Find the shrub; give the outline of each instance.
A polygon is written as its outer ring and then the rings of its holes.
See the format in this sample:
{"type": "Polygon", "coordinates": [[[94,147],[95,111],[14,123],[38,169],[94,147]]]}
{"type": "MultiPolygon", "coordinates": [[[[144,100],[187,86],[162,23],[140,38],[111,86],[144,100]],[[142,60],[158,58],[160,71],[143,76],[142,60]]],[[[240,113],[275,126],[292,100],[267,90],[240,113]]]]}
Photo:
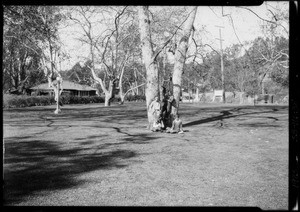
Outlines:
{"type": "Polygon", "coordinates": [[[96,103],[104,103],[104,98],[99,96],[93,96],[92,99],[93,102],[96,103]]]}
{"type": "Polygon", "coordinates": [[[213,93],[205,93],[201,95],[200,98],[200,102],[207,103],[212,102],[213,98],[213,93]]]}
{"type": "MultiPolygon", "coordinates": [[[[43,106],[55,104],[54,96],[34,96],[18,95],[4,94],[3,97],[3,108],[17,108],[22,107],[39,106],[43,106]]],[[[103,97],[95,96],[77,97],[79,96],[61,96],[60,101],[64,104],[79,104],[100,103],[104,103],[104,99],[103,97]]]]}
{"type": "Polygon", "coordinates": [[[278,94],[274,95],[274,103],[278,103],[280,104],[285,103],[283,104],[288,104],[288,99],[289,95],[288,94],[284,94],[284,93],[282,94],[278,94]]]}
{"type": "Polygon", "coordinates": [[[128,95],[125,97],[125,101],[145,101],[146,99],[145,95],[128,95]]]}
{"type": "Polygon", "coordinates": [[[70,96],[68,95],[64,96],[63,94],[60,99],[61,103],[66,104],[70,104],[70,96]]]}
{"type": "Polygon", "coordinates": [[[135,95],[129,95],[125,96],[125,99],[123,100],[128,101],[133,101],[135,97],[135,95]]]}
{"type": "Polygon", "coordinates": [[[16,104],[16,100],[15,95],[4,94],[3,97],[3,107],[6,108],[10,107],[10,105],[14,105],[16,104]]]}
{"type": "Polygon", "coordinates": [[[26,103],[27,101],[27,106],[35,106],[35,104],[38,100],[37,101],[38,97],[32,96],[31,98],[27,98],[26,103]]]}
{"type": "Polygon", "coordinates": [[[227,96],[226,99],[226,103],[234,103],[235,101],[235,99],[233,95],[229,95],[231,96],[227,96]]]}
{"type": "Polygon", "coordinates": [[[120,102],[121,100],[122,99],[118,96],[116,96],[109,101],[114,102],[120,102]]]}
{"type": "Polygon", "coordinates": [[[51,105],[51,102],[49,97],[45,96],[41,96],[39,99],[40,105],[44,106],[49,105],[51,105]]]}

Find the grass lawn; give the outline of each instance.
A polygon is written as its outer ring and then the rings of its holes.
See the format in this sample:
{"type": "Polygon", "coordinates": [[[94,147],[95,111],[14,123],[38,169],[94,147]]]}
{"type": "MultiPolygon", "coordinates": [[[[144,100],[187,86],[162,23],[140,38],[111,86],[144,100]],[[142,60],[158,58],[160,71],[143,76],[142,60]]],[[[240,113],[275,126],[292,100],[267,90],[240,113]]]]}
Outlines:
{"type": "Polygon", "coordinates": [[[54,115],[55,106],[43,106],[3,110],[3,126],[5,150],[4,157],[4,205],[41,206],[209,206],[256,206],[262,209],[288,209],[288,106],[248,106],[213,104],[197,104],[181,103],[180,112],[184,125],[185,134],[169,134],[157,132],[151,132],[146,129],[147,121],[145,103],[127,103],[123,105],[113,105],[107,109],[101,104],[79,105],[65,105],[59,115],[54,115]]]}

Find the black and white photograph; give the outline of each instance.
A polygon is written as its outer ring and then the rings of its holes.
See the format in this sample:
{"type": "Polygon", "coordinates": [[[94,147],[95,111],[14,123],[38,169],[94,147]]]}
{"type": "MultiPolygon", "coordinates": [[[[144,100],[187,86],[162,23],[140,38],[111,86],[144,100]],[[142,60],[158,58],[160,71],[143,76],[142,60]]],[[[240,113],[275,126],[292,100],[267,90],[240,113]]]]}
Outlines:
{"type": "Polygon", "coordinates": [[[169,5],[3,5],[3,62],[2,66],[3,108],[3,206],[165,206],[228,207],[251,207],[263,210],[281,210],[298,209],[298,202],[293,205],[289,204],[291,183],[289,131],[290,1],[264,1],[257,5],[169,5]]]}

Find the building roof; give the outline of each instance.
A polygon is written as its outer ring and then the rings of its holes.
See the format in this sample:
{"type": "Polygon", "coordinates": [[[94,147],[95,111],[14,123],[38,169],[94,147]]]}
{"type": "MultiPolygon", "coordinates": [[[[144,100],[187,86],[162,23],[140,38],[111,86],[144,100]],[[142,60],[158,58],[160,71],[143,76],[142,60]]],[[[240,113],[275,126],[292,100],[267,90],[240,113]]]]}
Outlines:
{"type": "MultiPolygon", "coordinates": [[[[70,90],[87,91],[96,91],[98,90],[90,86],[86,85],[84,85],[80,84],[65,80],[63,80],[62,86],[64,90],[70,90]]],[[[29,89],[34,90],[52,90],[52,88],[49,88],[48,83],[44,83],[39,85],[38,85],[31,88],[29,89]]]]}

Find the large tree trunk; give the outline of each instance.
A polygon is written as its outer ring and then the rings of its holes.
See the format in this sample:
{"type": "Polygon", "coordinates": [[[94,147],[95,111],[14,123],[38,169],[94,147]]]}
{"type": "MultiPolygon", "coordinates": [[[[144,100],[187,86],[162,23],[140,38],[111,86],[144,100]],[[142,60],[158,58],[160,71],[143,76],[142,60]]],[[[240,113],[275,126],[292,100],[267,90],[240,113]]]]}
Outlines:
{"type": "Polygon", "coordinates": [[[244,103],[243,94],[245,92],[240,92],[239,95],[239,101],[240,99],[239,104],[243,104],[244,103]]]}
{"type": "Polygon", "coordinates": [[[56,111],[55,109],[54,113],[57,114],[61,112],[60,105],[60,96],[63,90],[62,79],[62,78],[59,72],[56,68],[55,65],[55,61],[52,55],[57,53],[53,50],[53,45],[48,37],[49,48],[49,51],[50,61],[46,61],[46,58],[42,58],[42,64],[43,62],[45,76],[47,76],[48,82],[48,86],[53,89],[55,95],[56,107],[56,111]],[[54,72],[57,76],[55,81],[54,79],[54,72]],[[48,66],[50,62],[50,69],[48,66]]]}
{"type": "Polygon", "coordinates": [[[159,73],[159,85],[160,85],[159,89],[160,101],[164,101],[163,100],[166,94],[166,89],[167,89],[164,84],[164,81],[166,77],[166,67],[167,59],[166,48],[164,48],[163,53],[163,60],[160,66],[159,73]]]}
{"type": "Polygon", "coordinates": [[[119,97],[120,95],[120,104],[124,104],[125,100],[125,95],[122,90],[122,93],[120,88],[119,97]]]}
{"type": "Polygon", "coordinates": [[[189,38],[190,37],[197,10],[197,7],[192,7],[190,11],[189,16],[184,25],[183,31],[183,35],[179,42],[178,46],[175,53],[175,61],[173,75],[172,79],[173,83],[173,91],[174,99],[176,102],[175,107],[172,107],[172,112],[171,112],[173,116],[178,113],[179,103],[181,93],[181,89],[183,69],[186,57],[186,53],[188,48],[188,44],[189,38]]]}
{"type": "Polygon", "coordinates": [[[199,88],[200,87],[196,86],[196,91],[195,102],[199,102],[200,101],[199,98],[199,88]]]}
{"type": "Polygon", "coordinates": [[[262,94],[264,95],[265,93],[265,85],[264,81],[266,77],[266,75],[267,71],[266,73],[262,75],[262,77],[260,81],[261,93],[262,94]]]}
{"type": "Polygon", "coordinates": [[[121,104],[123,104],[125,99],[125,95],[123,91],[123,87],[122,85],[124,72],[125,68],[123,67],[121,71],[121,73],[119,79],[119,86],[118,84],[119,88],[119,95],[121,99],[120,105],[121,104]]]}
{"type": "Polygon", "coordinates": [[[110,106],[112,97],[113,97],[114,88],[115,84],[114,80],[110,80],[109,83],[109,85],[107,91],[105,93],[105,106],[110,106]]]}
{"type": "Polygon", "coordinates": [[[137,73],[136,74],[136,69],[134,69],[135,83],[136,91],[136,95],[139,95],[139,88],[137,87],[138,85],[138,80],[137,82],[138,78],[137,73]]]}
{"type": "Polygon", "coordinates": [[[153,55],[154,55],[151,41],[150,26],[149,14],[148,7],[144,6],[140,6],[138,9],[139,19],[139,26],[142,51],[143,60],[146,68],[146,88],[145,93],[146,97],[146,101],[148,120],[149,123],[148,128],[151,128],[154,118],[153,112],[149,110],[149,106],[156,96],[158,96],[159,91],[158,82],[158,69],[157,62],[154,60],[153,55]]]}
{"type": "Polygon", "coordinates": [[[111,97],[109,95],[105,95],[105,106],[110,106],[110,101],[111,97]]]}
{"type": "Polygon", "coordinates": [[[115,84],[114,80],[110,80],[109,83],[107,90],[104,83],[99,77],[98,77],[94,74],[94,71],[91,72],[95,75],[93,76],[96,81],[100,84],[102,90],[103,90],[105,97],[105,102],[104,106],[110,106],[112,97],[113,97],[114,87],[115,89],[115,84]]]}
{"type": "Polygon", "coordinates": [[[113,96],[114,89],[115,83],[115,79],[111,79],[110,78],[108,87],[107,89],[105,83],[100,77],[99,78],[96,74],[95,70],[93,66],[91,66],[90,69],[92,73],[94,80],[96,81],[100,84],[101,88],[103,91],[105,95],[105,106],[110,106],[111,100],[111,99],[113,96]]]}

